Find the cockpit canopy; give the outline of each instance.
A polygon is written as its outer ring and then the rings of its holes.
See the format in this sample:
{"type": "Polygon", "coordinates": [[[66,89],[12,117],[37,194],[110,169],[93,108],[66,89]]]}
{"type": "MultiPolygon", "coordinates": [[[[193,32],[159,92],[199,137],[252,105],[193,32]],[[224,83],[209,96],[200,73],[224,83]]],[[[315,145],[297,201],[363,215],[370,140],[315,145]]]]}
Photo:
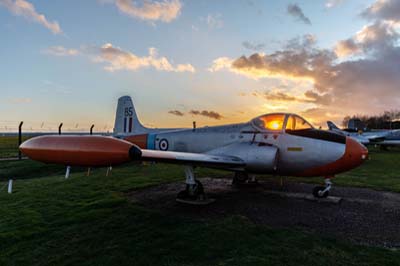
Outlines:
{"type": "Polygon", "coordinates": [[[257,117],[252,120],[252,125],[256,128],[261,131],[281,131],[285,128],[286,131],[295,131],[302,130],[313,129],[313,126],[300,116],[294,114],[275,113],[271,114],[268,114],[257,117]]]}

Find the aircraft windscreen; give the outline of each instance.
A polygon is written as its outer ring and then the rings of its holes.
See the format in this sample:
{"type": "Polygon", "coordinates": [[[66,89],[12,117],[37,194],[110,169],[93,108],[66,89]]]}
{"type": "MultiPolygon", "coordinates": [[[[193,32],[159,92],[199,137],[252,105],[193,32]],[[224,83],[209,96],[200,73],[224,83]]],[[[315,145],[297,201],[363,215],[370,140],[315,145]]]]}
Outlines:
{"type": "Polygon", "coordinates": [[[286,128],[286,130],[296,131],[297,130],[302,130],[311,129],[313,128],[312,125],[302,118],[296,115],[290,115],[287,121],[286,128]]]}
{"type": "Polygon", "coordinates": [[[283,114],[270,114],[255,118],[253,121],[254,126],[262,130],[274,130],[274,131],[278,130],[282,130],[285,117],[285,115],[283,114]]]}

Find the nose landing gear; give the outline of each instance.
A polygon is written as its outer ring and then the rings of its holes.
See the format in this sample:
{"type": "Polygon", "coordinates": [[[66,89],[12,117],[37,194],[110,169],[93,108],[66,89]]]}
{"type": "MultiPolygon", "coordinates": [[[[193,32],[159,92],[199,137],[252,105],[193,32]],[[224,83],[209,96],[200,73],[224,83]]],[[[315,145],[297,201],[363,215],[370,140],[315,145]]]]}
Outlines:
{"type": "Polygon", "coordinates": [[[325,186],[317,186],[313,189],[313,193],[314,197],[319,198],[325,198],[329,196],[329,192],[332,186],[331,177],[326,177],[325,180],[325,186]]]}
{"type": "Polygon", "coordinates": [[[258,182],[255,176],[254,175],[250,175],[249,177],[249,174],[245,172],[235,172],[235,174],[232,181],[232,185],[237,187],[246,186],[253,186],[258,185],[258,182]]]}

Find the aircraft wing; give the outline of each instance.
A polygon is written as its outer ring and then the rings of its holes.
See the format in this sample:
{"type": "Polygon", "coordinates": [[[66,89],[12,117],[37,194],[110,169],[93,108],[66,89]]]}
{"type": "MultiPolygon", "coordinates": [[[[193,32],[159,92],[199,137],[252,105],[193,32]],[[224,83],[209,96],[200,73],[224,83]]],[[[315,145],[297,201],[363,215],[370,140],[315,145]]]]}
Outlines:
{"type": "Polygon", "coordinates": [[[71,166],[82,166],[95,167],[116,165],[132,161],[148,161],[161,162],[220,168],[239,168],[245,166],[245,162],[239,158],[223,154],[219,155],[215,155],[198,153],[190,153],[141,149],[137,146],[129,142],[115,138],[100,136],[78,136],[70,135],[60,136],[41,136],[32,138],[26,141],[20,146],[20,150],[31,159],[47,163],[53,163],[71,166]]]}
{"type": "Polygon", "coordinates": [[[177,164],[186,164],[198,166],[217,167],[229,167],[234,168],[241,167],[245,166],[245,162],[241,159],[237,157],[231,156],[212,155],[199,153],[190,153],[182,152],[164,151],[141,149],[141,156],[136,160],[145,161],[150,161],[170,163],[177,164]]]}

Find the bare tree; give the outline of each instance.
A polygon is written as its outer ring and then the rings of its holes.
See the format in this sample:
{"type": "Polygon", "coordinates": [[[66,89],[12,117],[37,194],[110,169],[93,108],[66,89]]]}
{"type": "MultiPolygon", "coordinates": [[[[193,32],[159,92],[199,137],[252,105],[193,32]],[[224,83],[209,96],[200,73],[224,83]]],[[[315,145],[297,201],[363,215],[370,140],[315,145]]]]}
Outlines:
{"type": "Polygon", "coordinates": [[[392,110],[388,111],[385,111],[379,115],[372,115],[372,116],[360,114],[350,116],[350,115],[345,116],[341,124],[345,127],[347,127],[350,119],[359,119],[365,124],[367,128],[381,129],[385,129],[389,128],[392,129],[396,128],[400,128],[400,110],[392,110]]]}

